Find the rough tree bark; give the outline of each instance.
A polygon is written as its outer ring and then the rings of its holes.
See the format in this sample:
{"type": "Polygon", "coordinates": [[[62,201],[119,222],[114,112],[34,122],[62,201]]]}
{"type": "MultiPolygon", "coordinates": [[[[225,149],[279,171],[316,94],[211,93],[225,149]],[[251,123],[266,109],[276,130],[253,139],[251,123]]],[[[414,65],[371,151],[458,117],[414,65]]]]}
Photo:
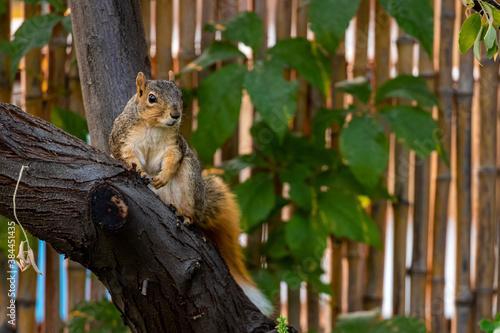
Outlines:
{"type": "Polygon", "coordinates": [[[11,105],[0,103],[0,201],[0,214],[13,219],[12,197],[21,165],[28,165],[30,170],[23,174],[16,197],[17,214],[24,227],[35,236],[50,243],[55,250],[78,262],[95,273],[111,293],[113,301],[123,315],[125,323],[135,332],[266,332],[274,329],[274,322],[262,314],[247,298],[231,276],[227,267],[214,245],[210,243],[196,227],[184,225],[134,173],[126,170],[119,162],[41,119],[34,117],[11,105]]]}

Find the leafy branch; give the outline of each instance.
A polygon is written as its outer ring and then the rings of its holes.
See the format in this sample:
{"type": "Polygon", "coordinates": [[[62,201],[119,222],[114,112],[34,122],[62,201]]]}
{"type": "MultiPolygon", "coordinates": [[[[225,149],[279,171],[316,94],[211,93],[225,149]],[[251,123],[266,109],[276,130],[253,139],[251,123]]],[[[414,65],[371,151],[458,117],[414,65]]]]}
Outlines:
{"type": "Polygon", "coordinates": [[[473,46],[474,57],[479,61],[481,56],[480,51],[480,44],[483,40],[487,57],[496,59],[499,50],[497,33],[500,27],[500,4],[493,0],[482,1],[476,0],[462,0],[462,2],[468,9],[467,17],[462,26],[459,36],[459,47],[462,54],[469,50],[473,46]],[[474,9],[478,12],[470,15],[470,9],[474,9]]]}

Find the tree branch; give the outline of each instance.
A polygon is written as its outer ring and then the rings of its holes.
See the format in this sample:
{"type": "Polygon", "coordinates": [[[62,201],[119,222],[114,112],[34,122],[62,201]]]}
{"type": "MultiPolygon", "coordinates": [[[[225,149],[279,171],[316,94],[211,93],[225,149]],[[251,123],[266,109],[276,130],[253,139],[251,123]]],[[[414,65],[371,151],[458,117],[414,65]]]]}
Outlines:
{"type": "Polygon", "coordinates": [[[137,175],[124,169],[119,162],[48,123],[24,112],[17,107],[0,102],[0,204],[0,214],[13,218],[12,196],[21,165],[28,165],[30,170],[23,174],[16,197],[17,214],[24,227],[35,236],[50,243],[54,249],[91,270],[107,287],[126,324],[135,332],[266,332],[274,329],[274,322],[259,312],[243,293],[230,274],[228,268],[213,244],[207,242],[197,227],[183,225],[169,209],[145,186],[137,175]]]}

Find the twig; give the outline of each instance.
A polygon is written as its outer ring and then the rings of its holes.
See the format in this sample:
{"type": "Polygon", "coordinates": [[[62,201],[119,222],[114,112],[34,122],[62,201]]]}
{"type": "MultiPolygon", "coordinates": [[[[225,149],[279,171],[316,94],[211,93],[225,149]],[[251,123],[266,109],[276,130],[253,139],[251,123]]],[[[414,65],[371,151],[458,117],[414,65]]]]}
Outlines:
{"type": "MultiPolygon", "coordinates": [[[[481,0],[481,2],[487,3],[499,10],[500,10],[500,3],[495,0],[481,0]]],[[[477,11],[478,12],[480,12],[482,9],[480,4],[480,0],[474,0],[475,5],[474,5],[473,9],[477,11]]]]}

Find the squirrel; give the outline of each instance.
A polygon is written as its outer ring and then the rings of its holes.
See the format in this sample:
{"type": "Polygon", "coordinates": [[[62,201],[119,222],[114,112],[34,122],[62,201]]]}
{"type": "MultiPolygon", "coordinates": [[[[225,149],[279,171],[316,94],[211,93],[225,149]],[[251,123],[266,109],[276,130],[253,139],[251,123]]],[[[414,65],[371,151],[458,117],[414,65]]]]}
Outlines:
{"type": "Polygon", "coordinates": [[[176,76],[170,71],[168,80],[148,80],[143,73],[139,72],[136,78],[137,92],[127,103],[122,113],[116,118],[109,139],[109,144],[112,157],[123,162],[130,169],[137,168],[141,175],[152,179],[149,186],[165,204],[174,206],[177,210],[178,215],[183,216],[185,223],[195,223],[201,227],[207,237],[217,245],[233,276],[250,300],[266,315],[270,314],[272,307],[266,297],[257,289],[244,264],[243,255],[238,239],[242,231],[239,224],[240,212],[233,193],[220,177],[203,174],[203,166],[197,155],[182,135],[180,129],[183,108],[181,91],[174,82],[176,76]]]}

